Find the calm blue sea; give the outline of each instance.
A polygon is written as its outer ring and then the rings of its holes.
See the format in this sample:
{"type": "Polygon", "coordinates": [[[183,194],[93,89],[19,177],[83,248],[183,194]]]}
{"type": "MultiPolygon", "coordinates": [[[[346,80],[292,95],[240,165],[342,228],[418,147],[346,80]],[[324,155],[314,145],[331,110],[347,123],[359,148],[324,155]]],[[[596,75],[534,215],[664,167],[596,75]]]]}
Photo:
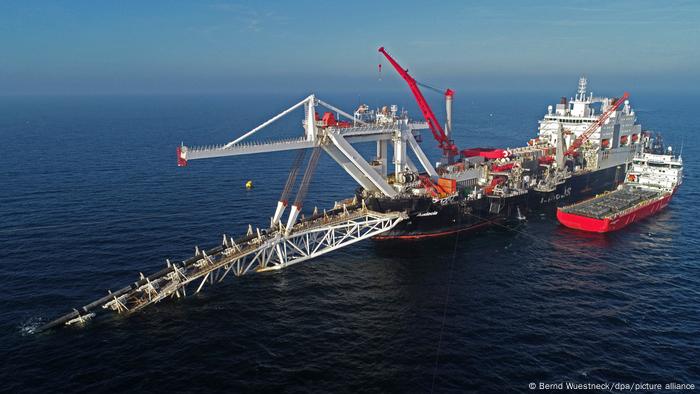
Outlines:
{"type": "MultiPolygon", "coordinates": [[[[187,168],[176,167],[175,146],[227,142],[306,96],[291,95],[3,97],[0,105],[0,392],[429,392],[529,392],[529,382],[700,383],[700,214],[698,96],[633,94],[632,103],[644,127],[664,133],[666,142],[683,148],[687,179],[669,208],[653,218],[608,235],[588,235],[567,230],[548,217],[531,216],[518,233],[493,229],[468,237],[447,240],[386,250],[369,241],[280,272],[235,278],[188,299],[162,303],[130,318],[112,318],[97,324],[32,335],[31,328],[137,279],[139,272],[150,273],[163,267],[166,259],[189,258],[195,246],[210,247],[220,242],[221,234],[241,235],[249,224],[266,227],[294,156],[292,152],[191,162],[187,168]],[[250,192],[243,187],[248,178],[256,184],[250,192]]],[[[455,101],[455,138],[459,146],[520,146],[535,135],[539,117],[565,92],[514,95],[466,93],[455,101]]],[[[305,208],[325,207],[352,194],[354,182],[327,157],[322,157],[305,208]]],[[[351,111],[361,100],[373,106],[396,103],[419,115],[407,92],[369,97],[337,93],[321,98],[351,111]]],[[[291,136],[300,133],[301,116],[280,122],[262,137],[291,136]]],[[[429,134],[425,134],[424,149],[438,155],[429,134]]]]}

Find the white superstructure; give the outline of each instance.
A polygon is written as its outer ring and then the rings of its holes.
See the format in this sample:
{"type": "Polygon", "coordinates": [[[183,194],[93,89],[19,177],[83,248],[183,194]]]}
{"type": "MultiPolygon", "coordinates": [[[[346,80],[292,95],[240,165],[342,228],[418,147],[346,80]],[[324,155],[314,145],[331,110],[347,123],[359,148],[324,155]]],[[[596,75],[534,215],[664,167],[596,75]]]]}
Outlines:
{"type": "MultiPolygon", "coordinates": [[[[609,117],[586,141],[583,147],[585,149],[586,169],[593,170],[606,168],[630,162],[633,156],[641,150],[644,137],[641,126],[636,121],[636,115],[627,99],[623,105],[612,113],[609,117]]],[[[594,97],[592,92],[587,94],[587,81],[586,77],[580,77],[576,96],[567,100],[564,96],[556,106],[548,106],[547,114],[539,122],[538,140],[553,147],[558,147],[559,138],[563,139],[565,148],[570,146],[574,140],[583,134],[599,117],[604,112],[613,105],[615,99],[606,97],[594,97]]]]}
{"type": "Polygon", "coordinates": [[[660,189],[666,192],[674,192],[677,187],[682,183],[683,171],[682,157],[673,155],[670,146],[668,154],[660,154],[644,153],[640,154],[633,159],[632,166],[629,171],[625,182],[630,185],[645,188],[660,189]]]}

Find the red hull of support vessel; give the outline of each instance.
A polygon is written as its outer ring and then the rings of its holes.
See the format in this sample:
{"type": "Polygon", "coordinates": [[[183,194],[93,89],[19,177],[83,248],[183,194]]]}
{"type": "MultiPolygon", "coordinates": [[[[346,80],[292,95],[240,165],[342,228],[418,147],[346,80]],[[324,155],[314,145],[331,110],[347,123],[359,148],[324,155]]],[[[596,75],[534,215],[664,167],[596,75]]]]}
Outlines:
{"type": "Polygon", "coordinates": [[[577,214],[564,212],[561,208],[557,210],[557,218],[559,222],[568,227],[579,230],[591,232],[604,233],[618,230],[632,223],[643,219],[658,212],[666,207],[672,198],[672,194],[667,194],[659,198],[623,214],[614,216],[609,218],[599,219],[577,214]]]}

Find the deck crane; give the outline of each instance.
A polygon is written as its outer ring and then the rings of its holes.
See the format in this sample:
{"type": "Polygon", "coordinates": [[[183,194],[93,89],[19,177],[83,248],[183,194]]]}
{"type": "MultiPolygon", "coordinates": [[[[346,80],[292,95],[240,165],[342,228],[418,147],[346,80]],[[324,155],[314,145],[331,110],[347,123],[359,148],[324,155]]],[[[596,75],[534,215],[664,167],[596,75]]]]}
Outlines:
{"type": "MultiPolygon", "coordinates": [[[[383,54],[409,86],[414,97],[434,137],[437,141],[449,163],[453,161],[454,156],[458,155],[459,151],[457,147],[442,127],[436,117],[426,100],[421,91],[419,85],[443,93],[439,90],[418,82],[387,53],[383,46],[377,50],[383,54]]],[[[455,92],[450,89],[446,89],[444,93],[446,100],[448,121],[446,127],[448,131],[451,131],[451,103],[455,92]]]]}
{"type": "Polygon", "coordinates": [[[569,147],[564,154],[564,156],[572,156],[581,145],[590,138],[590,137],[610,116],[614,112],[629,98],[629,92],[624,92],[623,96],[612,103],[611,107],[606,110],[594,123],[590,125],[588,129],[575,139],[569,147]]]}

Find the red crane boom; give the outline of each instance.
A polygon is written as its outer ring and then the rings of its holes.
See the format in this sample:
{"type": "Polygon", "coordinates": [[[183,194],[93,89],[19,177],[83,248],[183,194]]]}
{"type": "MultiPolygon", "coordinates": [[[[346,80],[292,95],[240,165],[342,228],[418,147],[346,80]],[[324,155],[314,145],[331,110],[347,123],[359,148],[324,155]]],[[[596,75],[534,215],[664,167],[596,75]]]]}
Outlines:
{"type": "Polygon", "coordinates": [[[623,96],[613,102],[611,107],[602,114],[594,123],[589,126],[589,128],[578,137],[577,137],[565,153],[565,156],[570,156],[599,128],[609,117],[614,111],[618,109],[621,104],[625,102],[629,97],[629,92],[624,92],[623,96]]]}
{"type": "MultiPolygon", "coordinates": [[[[458,154],[458,149],[448,137],[444,131],[432,110],[428,104],[421,91],[416,80],[408,74],[407,70],[402,68],[385,50],[383,46],[378,49],[387,59],[400,75],[407,83],[422,113],[428,124],[435,139],[446,156],[453,157],[458,154]]],[[[451,89],[447,89],[444,93],[446,97],[451,97],[455,94],[451,89]]]]}

